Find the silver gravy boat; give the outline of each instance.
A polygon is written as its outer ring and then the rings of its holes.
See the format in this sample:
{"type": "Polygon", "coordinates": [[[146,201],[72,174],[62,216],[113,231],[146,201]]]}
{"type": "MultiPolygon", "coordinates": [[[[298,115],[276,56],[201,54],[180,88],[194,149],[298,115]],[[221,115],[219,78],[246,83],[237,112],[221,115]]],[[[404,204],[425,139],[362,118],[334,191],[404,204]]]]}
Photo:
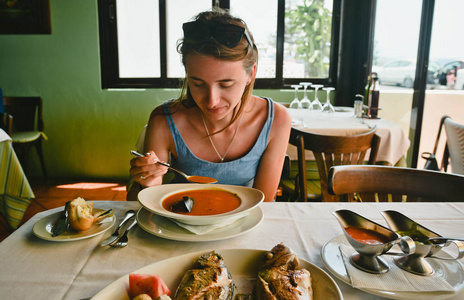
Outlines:
{"type": "Polygon", "coordinates": [[[388,254],[390,255],[405,256],[414,253],[416,248],[414,241],[408,237],[402,237],[392,230],[374,222],[350,210],[339,210],[332,213],[341,225],[344,234],[347,240],[356,251],[357,252],[350,256],[350,263],[357,268],[363,271],[376,274],[380,274],[388,272],[390,268],[387,262],[380,255],[388,254]],[[385,238],[385,242],[377,244],[370,244],[361,242],[353,238],[346,229],[350,227],[356,227],[376,232],[385,238]],[[387,253],[393,246],[398,243],[403,252],[404,253],[387,253]]]}
{"type": "Polygon", "coordinates": [[[430,264],[425,258],[428,257],[445,260],[454,260],[464,257],[464,245],[462,242],[455,240],[427,240],[429,239],[441,236],[412,220],[399,212],[391,210],[381,212],[381,213],[392,230],[402,235],[407,235],[416,241],[416,251],[406,256],[402,256],[394,257],[393,261],[396,265],[404,270],[414,274],[425,276],[429,276],[436,273],[430,264]],[[456,257],[443,257],[435,256],[436,253],[446,246],[450,245],[453,244],[457,247],[458,252],[456,257]]]}

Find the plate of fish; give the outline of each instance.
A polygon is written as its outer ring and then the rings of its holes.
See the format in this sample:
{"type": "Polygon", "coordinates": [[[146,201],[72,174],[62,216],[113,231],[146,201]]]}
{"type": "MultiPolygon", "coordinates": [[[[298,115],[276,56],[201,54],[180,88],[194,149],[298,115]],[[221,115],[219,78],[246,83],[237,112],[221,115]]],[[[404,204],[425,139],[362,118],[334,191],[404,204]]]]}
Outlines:
{"type": "Polygon", "coordinates": [[[170,292],[161,299],[196,299],[196,295],[203,294],[208,299],[228,300],[237,299],[255,299],[248,297],[256,296],[260,299],[270,299],[277,296],[279,299],[324,300],[343,299],[341,292],[334,280],[320,268],[309,262],[298,258],[292,250],[281,243],[277,245],[270,251],[247,249],[231,249],[196,252],[160,261],[137,270],[118,279],[103,289],[91,299],[98,300],[127,300],[136,297],[129,283],[129,278],[135,275],[149,274],[161,277],[163,284],[170,292]]]}
{"type": "Polygon", "coordinates": [[[264,201],[264,195],[260,190],[253,188],[241,186],[214,184],[172,184],[155,186],[144,189],[138,194],[138,200],[145,209],[155,214],[178,221],[185,224],[194,225],[209,225],[222,222],[227,218],[235,218],[247,215],[249,211],[257,207],[260,203],[264,201]]]}

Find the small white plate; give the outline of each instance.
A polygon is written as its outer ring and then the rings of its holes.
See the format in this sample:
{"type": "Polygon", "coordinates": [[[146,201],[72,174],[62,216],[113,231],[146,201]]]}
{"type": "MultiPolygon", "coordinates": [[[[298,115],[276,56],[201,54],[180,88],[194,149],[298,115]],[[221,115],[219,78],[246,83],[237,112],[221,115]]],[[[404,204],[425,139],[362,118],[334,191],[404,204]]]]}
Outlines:
{"type": "Polygon", "coordinates": [[[194,225],[208,225],[218,223],[229,217],[237,217],[241,215],[245,216],[248,212],[258,206],[264,199],[264,195],[260,190],[253,188],[241,186],[214,184],[191,184],[169,184],[150,187],[142,190],[138,195],[138,199],[142,206],[149,211],[161,216],[173,219],[185,224],[194,225]],[[171,212],[163,208],[161,204],[163,199],[170,195],[184,191],[197,190],[199,189],[222,189],[238,195],[241,201],[241,203],[239,207],[229,212],[221,214],[205,216],[199,216],[185,215],[171,212]]]}
{"type": "MultiPolygon", "coordinates": [[[[231,274],[239,293],[249,293],[255,284],[257,273],[264,257],[266,251],[262,250],[244,249],[227,249],[218,251],[224,259],[224,262],[231,274]]],[[[133,272],[137,274],[155,274],[160,275],[163,280],[167,285],[171,292],[171,298],[175,294],[177,287],[185,272],[192,267],[193,261],[200,256],[209,251],[201,251],[171,258],[151,264],[133,272]]],[[[317,266],[300,258],[300,267],[308,270],[311,274],[314,293],[314,300],[342,300],[343,297],[339,288],[335,282],[327,273],[317,266]]],[[[109,285],[92,298],[94,300],[130,300],[126,287],[128,286],[129,275],[121,277],[109,285]]]]}
{"type": "MultiPolygon", "coordinates": [[[[106,219],[102,222],[98,224],[93,224],[91,228],[85,231],[68,233],[69,232],[64,232],[58,236],[52,238],[52,232],[54,225],[63,211],[59,211],[44,217],[35,223],[33,227],[33,231],[34,235],[42,239],[50,241],[59,242],[64,242],[80,240],[85,239],[101,234],[105,232],[113,226],[116,220],[115,216],[106,219]]],[[[95,213],[106,211],[102,209],[94,208],[95,213]]]]}
{"type": "MultiPolygon", "coordinates": [[[[437,274],[441,276],[455,289],[456,293],[438,292],[418,292],[388,291],[363,288],[362,291],[379,296],[392,299],[420,299],[420,298],[429,300],[444,299],[456,296],[456,294],[463,290],[464,286],[464,267],[462,263],[457,260],[449,260],[427,259],[427,260],[436,271],[437,274]]],[[[347,284],[351,286],[351,282],[347,273],[339,248],[341,244],[350,246],[344,235],[339,235],[328,241],[323,247],[321,251],[321,256],[324,263],[328,270],[338,278],[347,284]]],[[[444,252],[443,252],[443,256],[451,257],[444,252]]]]}
{"type": "Polygon", "coordinates": [[[199,242],[212,241],[216,241],[230,238],[245,234],[260,224],[263,219],[263,213],[260,207],[257,207],[249,212],[249,215],[238,220],[231,224],[221,228],[216,229],[207,234],[200,235],[195,234],[179,226],[167,218],[154,214],[143,208],[140,209],[137,214],[137,220],[140,227],[149,233],[166,239],[181,241],[199,242]]]}
{"type": "Polygon", "coordinates": [[[354,108],[353,107],[339,106],[335,106],[335,112],[354,112],[354,108]]]}

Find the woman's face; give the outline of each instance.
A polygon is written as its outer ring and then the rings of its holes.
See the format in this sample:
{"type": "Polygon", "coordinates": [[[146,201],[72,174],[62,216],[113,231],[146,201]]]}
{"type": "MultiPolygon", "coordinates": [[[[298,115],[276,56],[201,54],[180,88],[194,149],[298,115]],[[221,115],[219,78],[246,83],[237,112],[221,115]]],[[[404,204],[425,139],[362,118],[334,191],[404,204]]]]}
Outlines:
{"type": "Polygon", "coordinates": [[[242,61],[227,61],[218,59],[213,57],[196,54],[192,54],[187,57],[186,64],[188,83],[193,99],[206,117],[211,120],[220,120],[230,115],[241,100],[246,85],[250,83],[256,69],[255,65],[249,75],[245,70],[242,61]]]}

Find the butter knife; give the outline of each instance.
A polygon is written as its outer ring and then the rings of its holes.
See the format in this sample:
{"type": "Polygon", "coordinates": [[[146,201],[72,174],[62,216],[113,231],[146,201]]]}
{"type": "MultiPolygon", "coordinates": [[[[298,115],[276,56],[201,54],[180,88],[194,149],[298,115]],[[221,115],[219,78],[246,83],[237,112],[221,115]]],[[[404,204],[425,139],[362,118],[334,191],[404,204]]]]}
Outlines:
{"type": "Polygon", "coordinates": [[[68,224],[69,226],[68,219],[68,209],[69,203],[72,201],[67,201],[64,207],[64,209],[60,215],[58,220],[56,222],[52,229],[52,237],[54,237],[58,236],[62,233],[68,229],[68,224]]]}
{"type": "Polygon", "coordinates": [[[125,232],[121,231],[121,227],[131,218],[135,216],[135,212],[134,210],[130,210],[125,213],[124,218],[115,231],[112,235],[104,240],[100,243],[100,246],[104,246],[108,245],[112,243],[122,236],[124,233],[125,232]]]}

